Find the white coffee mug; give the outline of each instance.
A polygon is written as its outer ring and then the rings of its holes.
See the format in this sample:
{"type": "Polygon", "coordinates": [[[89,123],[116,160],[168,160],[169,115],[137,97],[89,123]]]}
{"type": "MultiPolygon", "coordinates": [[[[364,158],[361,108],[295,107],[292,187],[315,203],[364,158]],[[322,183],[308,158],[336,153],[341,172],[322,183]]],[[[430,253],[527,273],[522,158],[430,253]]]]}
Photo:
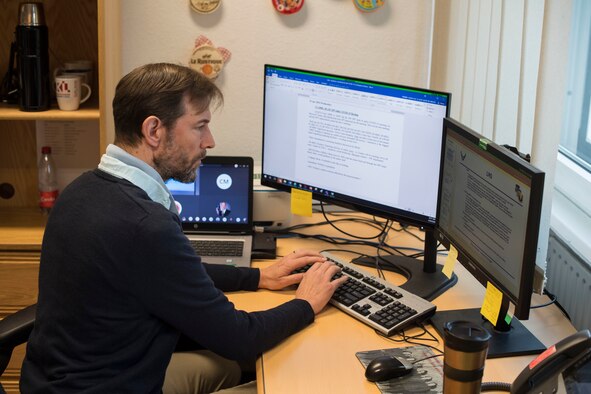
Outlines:
{"type": "Polygon", "coordinates": [[[91,89],[89,85],[81,82],[82,77],[78,75],[59,75],[55,77],[55,88],[58,105],[60,110],[70,111],[77,110],[80,104],[88,100],[91,94],[91,89]],[[82,97],[82,91],[83,87],[87,90],[86,94],[82,97]]]}

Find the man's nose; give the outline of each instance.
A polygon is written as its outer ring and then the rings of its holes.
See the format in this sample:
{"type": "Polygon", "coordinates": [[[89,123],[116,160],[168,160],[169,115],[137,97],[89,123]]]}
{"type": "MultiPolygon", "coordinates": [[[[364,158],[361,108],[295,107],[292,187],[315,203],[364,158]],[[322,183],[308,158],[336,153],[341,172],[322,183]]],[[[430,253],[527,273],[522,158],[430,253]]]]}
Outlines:
{"type": "Polygon", "coordinates": [[[213,149],[215,146],[215,140],[211,131],[208,128],[208,131],[204,134],[202,142],[202,148],[209,149],[213,149]]]}

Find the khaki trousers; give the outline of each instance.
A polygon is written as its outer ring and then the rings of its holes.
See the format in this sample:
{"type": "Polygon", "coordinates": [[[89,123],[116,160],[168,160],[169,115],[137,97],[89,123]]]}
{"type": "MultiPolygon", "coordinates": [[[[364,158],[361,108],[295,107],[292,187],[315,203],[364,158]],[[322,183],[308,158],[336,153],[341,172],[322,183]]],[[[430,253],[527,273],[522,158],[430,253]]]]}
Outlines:
{"type": "Polygon", "coordinates": [[[238,363],[224,358],[212,352],[204,350],[185,352],[174,352],[166,372],[163,390],[163,394],[198,394],[219,392],[221,394],[256,394],[256,381],[237,386],[241,377],[241,369],[238,363]]]}

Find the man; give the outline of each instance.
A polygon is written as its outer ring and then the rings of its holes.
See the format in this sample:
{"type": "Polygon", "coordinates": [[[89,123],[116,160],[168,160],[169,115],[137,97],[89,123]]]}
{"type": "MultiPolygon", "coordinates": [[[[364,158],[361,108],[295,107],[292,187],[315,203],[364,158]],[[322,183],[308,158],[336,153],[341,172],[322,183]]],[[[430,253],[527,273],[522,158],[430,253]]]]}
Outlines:
{"type": "Polygon", "coordinates": [[[339,270],[314,251],[297,251],[262,270],[205,264],[196,255],[182,232],[174,201],[163,181],[171,178],[184,182],[194,182],[200,161],[215,144],[209,125],[211,117],[210,105],[221,104],[222,94],[214,84],[190,68],[169,64],[150,64],[133,70],[118,83],[113,104],[115,127],[115,143],[109,146],[97,169],[83,174],[63,191],[49,217],[42,244],[36,324],[29,340],[21,378],[21,389],[24,393],[107,392],[129,392],[148,393],[164,391],[209,392],[238,383],[239,373],[234,360],[250,360],[312,322],[344,279],[330,280],[339,270]],[[279,289],[298,283],[295,299],[270,310],[251,313],[236,310],[221,291],[279,289]],[[181,334],[206,349],[198,352],[173,354],[181,334]],[[291,274],[296,268],[315,263],[306,274],[291,274]]]}
{"type": "Polygon", "coordinates": [[[221,201],[216,208],[216,212],[218,216],[223,217],[225,217],[229,215],[231,211],[230,210],[229,205],[227,202],[223,201],[221,201]]]}

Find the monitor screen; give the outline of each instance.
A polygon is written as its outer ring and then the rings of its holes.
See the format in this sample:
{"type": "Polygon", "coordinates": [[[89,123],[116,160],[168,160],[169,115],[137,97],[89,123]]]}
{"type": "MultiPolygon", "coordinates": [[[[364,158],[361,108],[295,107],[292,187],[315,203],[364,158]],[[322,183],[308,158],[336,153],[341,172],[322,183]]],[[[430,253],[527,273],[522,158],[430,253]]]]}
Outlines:
{"type": "MultiPolygon", "coordinates": [[[[465,126],[451,119],[445,119],[440,188],[436,237],[449,249],[453,246],[458,252],[458,260],[480,282],[486,287],[490,283],[501,292],[504,300],[494,331],[504,331],[503,326],[510,330],[511,323],[506,314],[509,301],[515,305],[514,316],[520,319],[528,319],[532,292],[544,181],[544,173],[532,166],[526,161],[507,149],[492,142],[465,126]]],[[[501,342],[510,343],[510,337],[523,344],[527,341],[518,335],[508,335],[501,342]]],[[[517,351],[518,346],[507,346],[509,352],[517,351]]],[[[460,310],[459,316],[465,320],[467,313],[460,310]]]]}
{"type": "Polygon", "coordinates": [[[266,65],[264,71],[264,98],[262,184],[282,190],[300,189],[312,192],[315,199],[416,226],[434,228],[436,221],[437,198],[443,122],[449,111],[450,95],[442,92],[278,66],[266,65]]]}
{"type": "Polygon", "coordinates": [[[175,201],[176,206],[184,231],[196,230],[203,231],[207,230],[228,231],[250,231],[252,227],[252,186],[253,160],[249,157],[208,156],[200,164],[195,181],[190,183],[184,183],[171,179],[165,182],[175,201]]]}

